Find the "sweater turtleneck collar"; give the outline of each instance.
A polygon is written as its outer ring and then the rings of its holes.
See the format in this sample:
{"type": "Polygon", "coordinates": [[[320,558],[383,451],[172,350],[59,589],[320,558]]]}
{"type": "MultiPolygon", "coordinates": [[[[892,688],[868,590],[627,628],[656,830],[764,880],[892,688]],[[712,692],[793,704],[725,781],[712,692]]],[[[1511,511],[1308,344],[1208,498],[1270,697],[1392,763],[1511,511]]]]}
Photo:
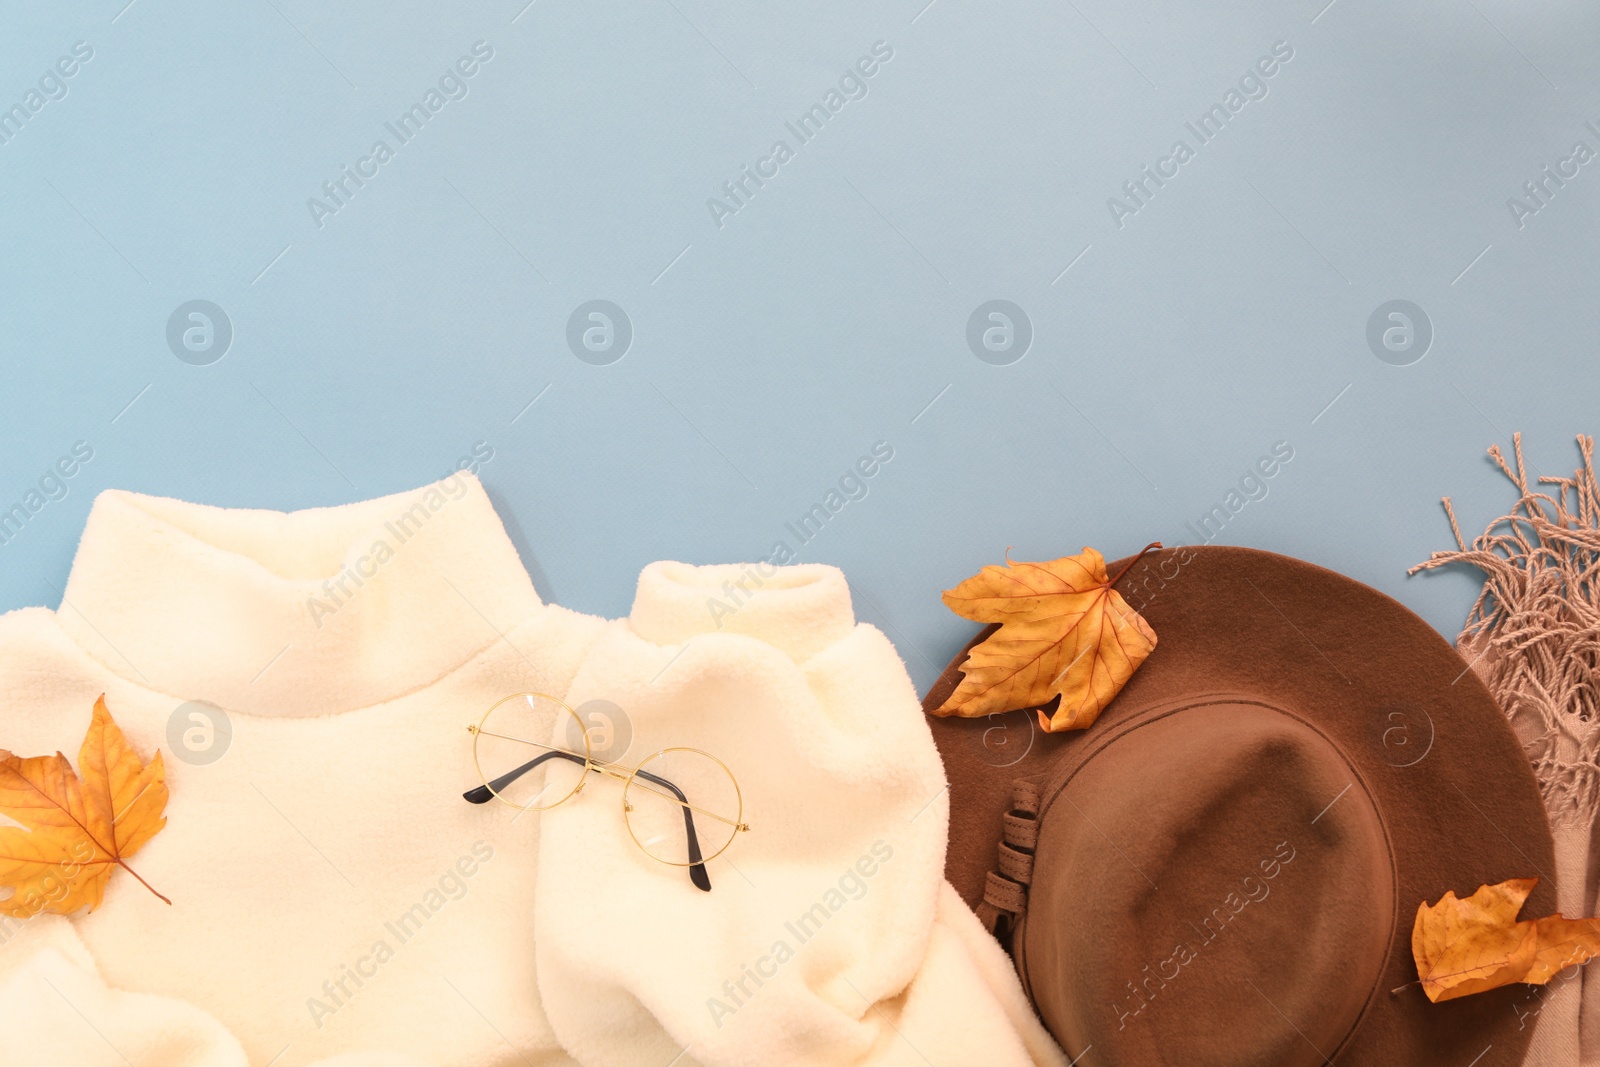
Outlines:
{"type": "Polygon", "coordinates": [[[462,472],[413,491],[351,504],[289,512],[221,508],[115,490],[101,492],[92,508],[57,616],[63,629],[87,654],[131,682],[182,700],[206,700],[232,710],[262,715],[313,716],[371,706],[426,686],[462,664],[540,608],[540,600],[478,479],[462,472]]]}
{"type": "Polygon", "coordinates": [[[757,638],[783,650],[800,664],[851,632],[855,624],[849,587],[841,571],[829,565],[807,564],[779,567],[764,563],[697,566],[663,560],[646,566],[640,576],[629,623],[637,634],[657,644],[682,644],[698,634],[731,633],[757,638]]]}

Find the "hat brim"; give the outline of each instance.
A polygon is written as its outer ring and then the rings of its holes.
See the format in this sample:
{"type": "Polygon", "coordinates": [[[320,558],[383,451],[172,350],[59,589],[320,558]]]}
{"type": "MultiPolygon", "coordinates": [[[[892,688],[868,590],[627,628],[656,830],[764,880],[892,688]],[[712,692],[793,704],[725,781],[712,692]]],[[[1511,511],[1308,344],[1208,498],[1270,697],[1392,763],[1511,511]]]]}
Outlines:
{"type": "MultiPolygon", "coordinates": [[[[929,717],[950,783],[950,837],[945,874],[969,906],[977,907],[994,860],[1014,780],[1044,774],[1079,740],[1160,701],[1217,692],[1252,693],[1314,719],[1367,778],[1393,847],[1396,873],[1395,927],[1382,977],[1348,1039],[1332,1059],[1340,1063],[1473,1063],[1478,1067],[1520,1064],[1532,1033],[1533,987],[1517,985],[1434,1005],[1421,992],[1409,942],[1417,905],[1520,876],[1542,879],[1523,910],[1524,918],[1551,914],[1556,900],[1554,849],[1548,820],[1529,762],[1498,705],[1451,645],[1404,605],[1362,583],[1306,562],[1254,549],[1190,545],[1145,557],[1116,586],[1157,632],[1158,647],[1087,731],[1043,734],[1032,709],[975,719],[929,717]]],[[[959,683],[967,650],[998,627],[990,625],[957,654],[924,698],[924,711],[939,707],[959,683]]],[[[1162,788],[1160,783],[1138,782],[1129,788],[1162,788]]],[[[1127,561],[1107,565],[1114,575],[1127,561]]]]}

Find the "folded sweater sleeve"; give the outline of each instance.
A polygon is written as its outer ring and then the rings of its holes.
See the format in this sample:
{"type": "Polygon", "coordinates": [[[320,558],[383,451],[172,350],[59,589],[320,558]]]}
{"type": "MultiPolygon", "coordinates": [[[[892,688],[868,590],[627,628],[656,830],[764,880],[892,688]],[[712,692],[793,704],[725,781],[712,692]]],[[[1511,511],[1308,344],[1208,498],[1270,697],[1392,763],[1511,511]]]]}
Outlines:
{"type": "MultiPolygon", "coordinates": [[[[58,915],[42,914],[6,929],[8,937],[0,946],[0,1062],[0,1067],[35,1067],[47,1063],[70,1067],[251,1067],[241,1044],[218,1020],[193,1005],[174,998],[124,990],[108,986],[69,919],[58,915]]],[[[309,1067],[436,1067],[393,1050],[349,1053],[316,1062],[309,1067]]]]}
{"type": "Polygon", "coordinates": [[[544,812],[535,906],[540,993],[558,1038],[579,1060],[594,1067],[673,1062],[725,1067],[750,1065],[989,1064],[1005,1067],[1060,1063],[1059,1053],[1034,1020],[1003,954],[973,938],[982,932],[942,880],[948,808],[942,768],[905,668],[883,633],[855,622],[844,577],[833,567],[695,567],[663,562],[645,569],[632,615],[611,625],[579,668],[568,701],[605,698],[623,710],[633,730],[631,750],[618,761],[629,766],[666,747],[687,746],[710,752],[734,771],[748,826],[708,868],[712,891],[697,889],[684,870],[653,860],[633,841],[615,782],[599,780],[575,802],[544,812]],[[742,578],[747,596],[729,597],[742,578]]]}
{"type": "Polygon", "coordinates": [[[106,984],[69,920],[44,913],[16,926],[0,950],[0,1046],[0,1067],[32,1067],[44,1063],[97,1067],[248,1067],[240,1043],[215,1019],[189,1004],[170,998],[115,989],[106,984]]]}

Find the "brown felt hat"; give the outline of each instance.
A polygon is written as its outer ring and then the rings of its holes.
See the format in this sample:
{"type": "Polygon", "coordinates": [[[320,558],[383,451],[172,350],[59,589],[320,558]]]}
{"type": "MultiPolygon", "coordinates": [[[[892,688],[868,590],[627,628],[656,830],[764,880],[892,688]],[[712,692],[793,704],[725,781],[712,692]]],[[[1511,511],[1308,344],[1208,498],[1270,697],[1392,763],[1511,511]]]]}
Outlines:
{"type": "MultiPolygon", "coordinates": [[[[978,719],[932,718],[952,790],[947,877],[1009,947],[1037,1012],[1074,1062],[1111,1067],[1295,1067],[1300,1064],[1510,1066],[1520,1063],[1532,1032],[1532,987],[1518,985],[1433,1005],[1418,986],[1409,942],[1417,905],[1515,877],[1542,877],[1523,914],[1536,917],[1555,910],[1551,831],[1529,763],[1495,701],[1451,646],[1410,610],[1365,585],[1303,561],[1240,547],[1182,547],[1146,556],[1116,586],[1156,631],[1159,645],[1091,728],[1068,733],[1042,734],[1032,709],[978,719]]],[[[963,648],[928,694],[923,707],[938,708],[959,682],[963,648]]]]}

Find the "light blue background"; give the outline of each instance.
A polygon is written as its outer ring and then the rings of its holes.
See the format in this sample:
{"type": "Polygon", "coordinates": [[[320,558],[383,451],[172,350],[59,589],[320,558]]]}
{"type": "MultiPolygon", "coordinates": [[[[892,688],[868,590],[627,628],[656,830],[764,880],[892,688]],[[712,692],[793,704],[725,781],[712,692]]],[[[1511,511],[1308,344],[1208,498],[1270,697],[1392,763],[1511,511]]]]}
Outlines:
{"type": "Polygon", "coordinates": [[[937,593],[1011,548],[1015,559],[1197,540],[1188,528],[1280,439],[1295,457],[1217,538],[1312,559],[1391,592],[1453,636],[1477,588],[1470,574],[1406,578],[1404,569],[1452,543],[1438,497],[1452,494],[1470,537],[1513,498],[1482,452],[1522,429],[1536,470],[1566,474],[1577,462],[1572,436],[1597,429],[1595,258],[1600,161],[1590,163],[1519,229],[1506,202],[1581,139],[1600,150],[1600,9],[1572,2],[1175,2],[783,4],[666,0],[323,4],[302,0],[112,0],[106,3],[9,5],[0,39],[0,107],[16,102],[78,40],[93,46],[92,60],[0,152],[1,507],[10,507],[80,438],[96,456],[0,553],[0,607],[55,603],[94,492],[113,486],[225,505],[289,509],[380,496],[439,478],[480,440],[495,450],[482,473],[545,597],[586,612],[625,613],[638,569],[649,560],[732,561],[758,558],[879,439],[893,458],[799,555],[845,568],[863,617],[885,627],[923,687],[973,629],[943,609],[937,593]],[[494,58],[321,229],[306,204],[480,39],[494,58]],[[1279,40],[1294,58],[1133,217],[1115,225],[1106,201],[1156,159],[1279,40]],[[191,298],[219,303],[236,331],[226,357],[207,367],[180,362],[165,343],[167,316],[191,298]],[[1036,333],[1026,357],[1005,367],[979,361],[964,340],[972,309],[997,297],[1022,306],[1036,333]],[[1396,297],[1424,307],[1436,336],[1421,362],[1392,367],[1366,347],[1368,314],[1396,297]],[[592,298],[622,305],[636,334],[624,359],[593,367],[567,350],[567,316],[592,298]],[[809,145],[784,130],[880,39],[894,55],[809,145]],[[705,202],[782,137],[796,156],[719,229],[705,202]]]}

